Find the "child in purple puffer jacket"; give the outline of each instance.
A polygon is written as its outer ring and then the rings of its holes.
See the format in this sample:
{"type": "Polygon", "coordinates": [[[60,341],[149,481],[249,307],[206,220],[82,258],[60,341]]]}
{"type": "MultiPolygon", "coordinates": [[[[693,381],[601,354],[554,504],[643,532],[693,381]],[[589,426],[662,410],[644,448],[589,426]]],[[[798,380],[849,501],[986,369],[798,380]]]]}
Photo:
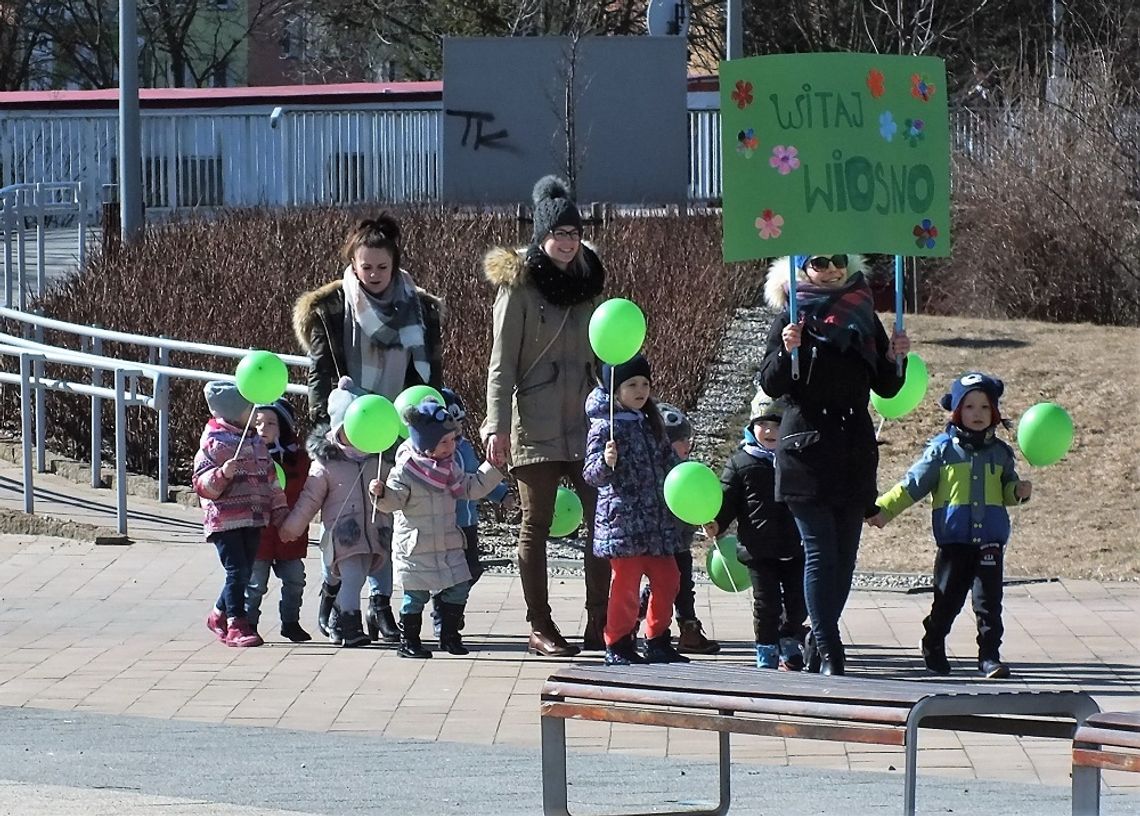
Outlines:
{"type": "Polygon", "coordinates": [[[590,424],[582,478],[599,489],[593,543],[595,555],[611,560],[612,578],[604,636],[606,644],[606,665],[645,663],[689,662],[669,643],[673,604],[679,589],[680,575],[675,556],[683,547],[676,520],[665,504],[664,483],[667,472],[680,461],[669,441],[660,412],[651,396],[651,368],[645,357],[640,354],[623,364],[602,366],[603,384],[594,389],[585,401],[590,424]],[[632,633],[637,623],[641,576],[648,576],[652,589],[646,616],[646,656],[637,653],[632,633]],[[611,376],[615,399],[611,406],[610,394],[611,376]]]}

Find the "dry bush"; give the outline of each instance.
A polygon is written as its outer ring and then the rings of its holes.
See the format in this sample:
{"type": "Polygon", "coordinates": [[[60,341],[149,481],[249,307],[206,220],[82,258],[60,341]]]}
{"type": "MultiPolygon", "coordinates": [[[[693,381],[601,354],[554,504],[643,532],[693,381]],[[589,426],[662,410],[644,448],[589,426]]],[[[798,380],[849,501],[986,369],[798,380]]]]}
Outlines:
{"type": "Polygon", "coordinates": [[[924,312],[1124,325],[1140,323],[1140,100],[1136,89],[1119,86],[1104,60],[1091,56],[1070,64],[1071,78],[1052,102],[1042,98],[1043,79],[1030,76],[1014,78],[1005,107],[988,112],[989,124],[978,140],[985,149],[954,155],[953,258],[926,266],[924,273],[924,312]]]}
{"type": "MultiPolygon", "coordinates": [[[[112,256],[96,255],[85,270],[40,304],[45,313],[62,320],[128,332],[239,347],[260,347],[286,353],[301,353],[290,328],[291,309],[299,294],[341,276],[338,248],[352,220],[373,210],[319,209],[227,212],[212,220],[193,219],[148,230],[142,239],[112,256]]],[[[713,216],[674,216],[664,218],[610,218],[591,235],[609,271],[607,295],[631,297],[645,308],[650,327],[646,345],[661,393],[685,407],[694,405],[708,364],[734,308],[753,298],[760,279],[756,266],[726,266],[720,259],[720,219],[713,216]]],[[[422,287],[445,298],[444,351],[445,381],[467,399],[473,428],[483,417],[486,367],[490,352],[493,287],[482,278],[481,255],[493,244],[516,245],[531,229],[510,215],[459,213],[434,207],[397,210],[404,234],[404,266],[422,287]]],[[[200,382],[174,381],[171,396],[171,482],[185,481],[206,415],[200,382]]],[[[52,448],[83,459],[89,455],[89,402],[84,398],[50,393],[47,400],[52,448]]],[[[129,470],[153,475],[157,472],[156,415],[150,411],[129,411],[129,470]]],[[[171,366],[231,372],[233,360],[173,353],[171,366]]],[[[4,416],[8,425],[18,425],[18,389],[3,389],[4,416]]],[[[105,412],[104,453],[113,458],[113,413],[105,412]]],[[[104,355],[138,360],[141,351],[106,344],[104,355]]],[[[90,373],[53,369],[47,373],[86,381],[90,373]]],[[[77,347],[73,338],[48,336],[47,341],[65,347],[77,347]]]]}

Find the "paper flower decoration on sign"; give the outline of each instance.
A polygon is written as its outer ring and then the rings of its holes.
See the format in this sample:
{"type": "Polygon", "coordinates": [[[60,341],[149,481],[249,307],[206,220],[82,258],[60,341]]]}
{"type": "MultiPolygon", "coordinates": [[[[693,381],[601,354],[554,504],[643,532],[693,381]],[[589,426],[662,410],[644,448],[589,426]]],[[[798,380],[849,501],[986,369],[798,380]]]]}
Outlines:
{"type": "Polygon", "coordinates": [[[883,73],[877,69],[872,69],[868,72],[866,83],[872,97],[876,99],[880,98],[885,92],[885,79],[883,73]]]}
{"type": "Polygon", "coordinates": [[[783,217],[775,213],[770,209],[765,209],[755,221],[755,226],[761,239],[766,240],[779,237],[781,233],[784,222],[783,217]]]}
{"type": "Polygon", "coordinates": [[[938,236],[938,229],[930,219],[923,219],[921,223],[913,227],[913,234],[916,239],[916,246],[921,249],[933,249],[936,244],[936,239],[938,236]]]}
{"type": "Polygon", "coordinates": [[[742,154],[745,158],[750,158],[755,150],[757,150],[759,145],[759,140],[756,136],[753,127],[739,132],[738,137],[737,151],[742,154]]]}
{"type": "Polygon", "coordinates": [[[769,160],[770,166],[774,168],[782,175],[787,175],[799,167],[800,165],[797,148],[793,146],[776,145],[772,151],[772,155],[769,160]]]}
{"type": "Polygon", "coordinates": [[[924,102],[928,102],[935,92],[935,86],[927,81],[926,78],[918,74],[914,74],[911,78],[911,95],[924,102]]]}
{"type": "Polygon", "coordinates": [[[886,111],[879,116],[879,128],[880,134],[885,141],[889,142],[893,141],[893,138],[898,129],[898,123],[893,119],[893,115],[890,111],[886,111]]]}
{"type": "Polygon", "coordinates": [[[731,94],[733,100],[742,111],[753,102],[753,84],[744,80],[738,80],[731,94]]]}

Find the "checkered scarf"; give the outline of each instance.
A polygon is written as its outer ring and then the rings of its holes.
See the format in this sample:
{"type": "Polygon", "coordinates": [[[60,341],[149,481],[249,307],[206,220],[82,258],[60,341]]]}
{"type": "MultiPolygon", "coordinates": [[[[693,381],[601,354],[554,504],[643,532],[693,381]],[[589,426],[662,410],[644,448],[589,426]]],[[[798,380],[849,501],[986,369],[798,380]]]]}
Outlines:
{"type": "Polygon", "coordinates": [[[444,463],[416,451],[410,442],[405,442],[398,448],[395,460],[395,467],[403,469],[421,482],[434,489],[448,492],[453,498],[461,498],[464,494],[464,480],[465,472],[457,453],[444,463]]]}
{"type": "Polygon", "coordinates": [[[343,281],[346,305],[346,338],[349,354],[349,374],[359,386],[369,392],[392,396],[404,389],[407,356],[411,360],[422,381],[429,382],[431,371],[425,341],[424,319],[420,300],[411,277],[402,270],[398,270],[387,289],[379,296],[371,296],[362,287],[350,265],[345,271],[343,281]]]}
{"type": "Polygon", "coordinates": [[[855,347],[869,364],[874,365],[877,359],[874,302],[872,292],[862,273],[854,273],[841,288],[820,287],[806,282],[796,282],[796,301],[806,327],[812,335],[842,351],[855,347]]]}

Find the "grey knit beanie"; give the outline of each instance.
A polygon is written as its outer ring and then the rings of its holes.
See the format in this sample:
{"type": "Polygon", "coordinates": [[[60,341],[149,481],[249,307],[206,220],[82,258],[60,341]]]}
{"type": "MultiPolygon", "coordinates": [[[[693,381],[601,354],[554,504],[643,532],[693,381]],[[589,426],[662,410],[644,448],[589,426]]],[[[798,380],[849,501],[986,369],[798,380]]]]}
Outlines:
{"type": "Polygon", "coordinates": [[[344,423],[347,411],[352,402],[360,396],[364,395],[368,392],[356,386],[351,378],[347,376],[342,376],[339,381],[337,387],[328,396],[327,407],[331,426],[334,431],[339,430],[344,423]]]}
{"type": "Polygon", "coordinates": [[[560,227],[572,227],[581,232],[583,225],[578,208],[570,198],[568,183],[553,174],[540,179],[534,187],[532,196],[534,204],[533,213],[533,240],[536,245],[541,244],[548,234],[560,227]]]}
{"type": "Polygon", "coordinates": [[[252,404],[242,396],[236,385],[232,382],[220,381],[208,381],[204,387],[205,400],[212,415],[233,425],[242,425],[245,421],[242,417],[247,411],[252,409],[252,404]]]}

